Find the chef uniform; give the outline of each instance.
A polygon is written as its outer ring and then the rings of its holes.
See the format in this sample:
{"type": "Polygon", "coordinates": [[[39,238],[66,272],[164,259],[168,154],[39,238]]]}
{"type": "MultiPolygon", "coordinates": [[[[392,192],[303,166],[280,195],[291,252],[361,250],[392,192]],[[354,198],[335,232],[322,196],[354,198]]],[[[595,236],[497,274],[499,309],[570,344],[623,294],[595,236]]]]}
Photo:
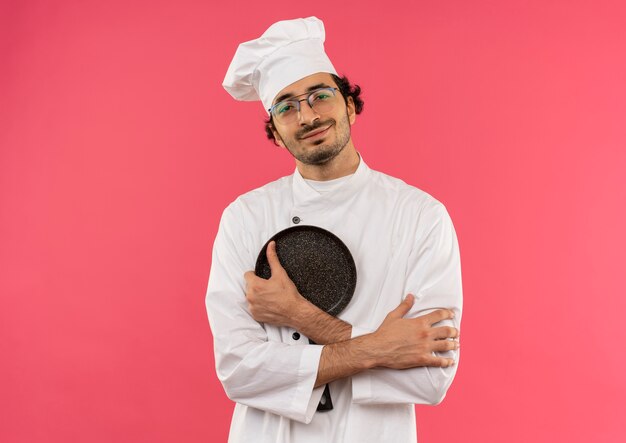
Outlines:
{"type": "MultiPolygon", "coordinates": [[[[423,315],[437,308],[452,309],[456,316],[437,325],[460,326],[462,298],[459,252],[454,228],[444,206],[428,194],[397,179],[373,170],[361,159],[354,174],[326,183],[305,180],[298,171],[239,197],[224,210],[214,245],[206,304],[213,335],[217,374],[227,394],[236,404],[232,420],[229,442],[270,442],[274,443],[335,442],[358,443],[391,441],[398,443],[416,442],[414,404],[436,404],[443,400],[457,368],[420,367],[402,370],[375,368],[329,383],[334,409],[316,412],[324,387],[314,388],[323,345],[310,345],[307,337],[290,328],[258,323],[249,313],[245,296],[244,272],[254,269],[258,253],[269,238],[281,230],[298,225],[319,226],[337,235],[347,246],[356,262],[357,284],[353,298],[338,317],[352,325],[352,338],[375,331],[390,311],[396,308],[406,294],[415,294],[415,302],[407,317],[423,315]]],[[[246,56],[238,61],[236,56],[224,82],[232,95],[246,78],[259,90],[256,99],[270,104],[278,91],[302,77],[318,72],[335,72],[323,52],[324,28],[319,19],[311,18],[276,23],[258,40],[242,44],[246,56]],[[285,72],[278,68],[295,54],[302,54],[302,62],[309,72],[300,65],[295,70],[296,79],[289,75],[275,85],[263,84],[264,73],[285,72]],[[251,51],[250,46],[276,45],[272,50],[251,51]],[[257,58],[248,63],[251,52],[257,58]],[[265,65],[260,74],[253,70],[265,65]],[[285,59],[284,51],[294,51],[285,59]]],[[[459,350],[436,354],[458,361],[459,350]]],[[[244,87],[240,98],[251,100],[252,93],[244,87]]]]}

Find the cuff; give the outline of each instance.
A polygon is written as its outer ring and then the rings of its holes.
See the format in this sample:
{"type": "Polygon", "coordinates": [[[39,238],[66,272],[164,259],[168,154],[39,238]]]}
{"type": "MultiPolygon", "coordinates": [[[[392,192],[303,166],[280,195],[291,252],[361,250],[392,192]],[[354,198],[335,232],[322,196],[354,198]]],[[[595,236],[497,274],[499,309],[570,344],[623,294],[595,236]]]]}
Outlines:
{"type": "Polygon", "coordinates": [[[298,388],[292,403],[292,410],[297,411],[302,411],[304,414],[301,421],[306,424],[310,423],[316,411],[319,402],[323,393],[323,386],[314,389],[323,345],[305,345],[302,353],[298,375],[299,383],[298,388]]]}
{"type": "Polygon", "coordinates": [[[368,370],[360,373],[353,376],[351,380],[352,384],[352,391],[353,403],[360,404],[373,403],[377,403],[373,396],[372,389],[371,376],[368,370]]]}

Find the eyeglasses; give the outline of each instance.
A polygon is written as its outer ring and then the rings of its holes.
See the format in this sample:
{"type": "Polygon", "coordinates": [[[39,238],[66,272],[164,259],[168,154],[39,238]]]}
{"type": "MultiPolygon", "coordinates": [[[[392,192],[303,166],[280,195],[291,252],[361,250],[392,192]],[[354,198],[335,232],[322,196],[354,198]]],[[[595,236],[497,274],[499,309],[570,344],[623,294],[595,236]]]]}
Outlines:
{"type": "Polygon", "coordinates": [[[299,114],[302,101],[307,101],[312,110],[318,113],[323,113],[331,111],[337,102],[335,91],[338,91],[338,88],[329,87],[317,89],[305,94],[302,94],[275,104],[268,110],[275,120],[281,124],[287,124],[291,123],[297,119],[299,114]],[[297,97],[301,97],[306,95],[306,97],[298,100],[297,97]]]}

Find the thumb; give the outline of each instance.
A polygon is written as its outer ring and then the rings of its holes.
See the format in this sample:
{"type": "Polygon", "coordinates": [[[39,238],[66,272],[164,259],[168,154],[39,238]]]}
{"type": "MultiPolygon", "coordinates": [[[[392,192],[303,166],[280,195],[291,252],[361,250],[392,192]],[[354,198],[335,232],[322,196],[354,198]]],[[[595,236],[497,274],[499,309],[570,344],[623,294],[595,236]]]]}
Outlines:
{"type": "Polygon", "coordinates": [[[271,277],[277,276],[285,272],[284,269],[280,263],[276,250],[276,245],[275,241],[271,241],[268,245],[266,252],[267,259],[271,270],[271,277]]]}
{"type": "Polygon", "coordinates": [[[412,294],[408,294],[404,299],[398,306],[387,315],[396,318],[403,318],[410,310],[414,303],[414,297],[412,294]]]}

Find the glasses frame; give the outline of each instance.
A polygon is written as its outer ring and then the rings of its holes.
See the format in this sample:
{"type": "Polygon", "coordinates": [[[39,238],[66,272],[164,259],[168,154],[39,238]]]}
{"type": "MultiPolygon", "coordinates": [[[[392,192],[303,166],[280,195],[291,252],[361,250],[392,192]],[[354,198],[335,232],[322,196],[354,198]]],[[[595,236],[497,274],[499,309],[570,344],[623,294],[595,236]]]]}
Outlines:
{"type": "Polygon", "coordinates": [[[274,114],[274,110],[279,106],[287,102],[293,102],[297,103],[296,108],[297,114],[300,114],[301,108],[301,102],[306,101],[311,109],[313,110],[313,105],[310,100],[313,95],[318,92],[326,90],[331,91],[334,97],[336,97],[335,91],[339,91],[339,89],[335,87],[325,87],[321,88],[318,88],[309,92],[294,96],[290,98],[281,101],[271,106],[268,110],[269,114],[275,119],[280,120],[280,118],[274,114]],[[299,100],[298,97],[307,96],[299,100]]]}

